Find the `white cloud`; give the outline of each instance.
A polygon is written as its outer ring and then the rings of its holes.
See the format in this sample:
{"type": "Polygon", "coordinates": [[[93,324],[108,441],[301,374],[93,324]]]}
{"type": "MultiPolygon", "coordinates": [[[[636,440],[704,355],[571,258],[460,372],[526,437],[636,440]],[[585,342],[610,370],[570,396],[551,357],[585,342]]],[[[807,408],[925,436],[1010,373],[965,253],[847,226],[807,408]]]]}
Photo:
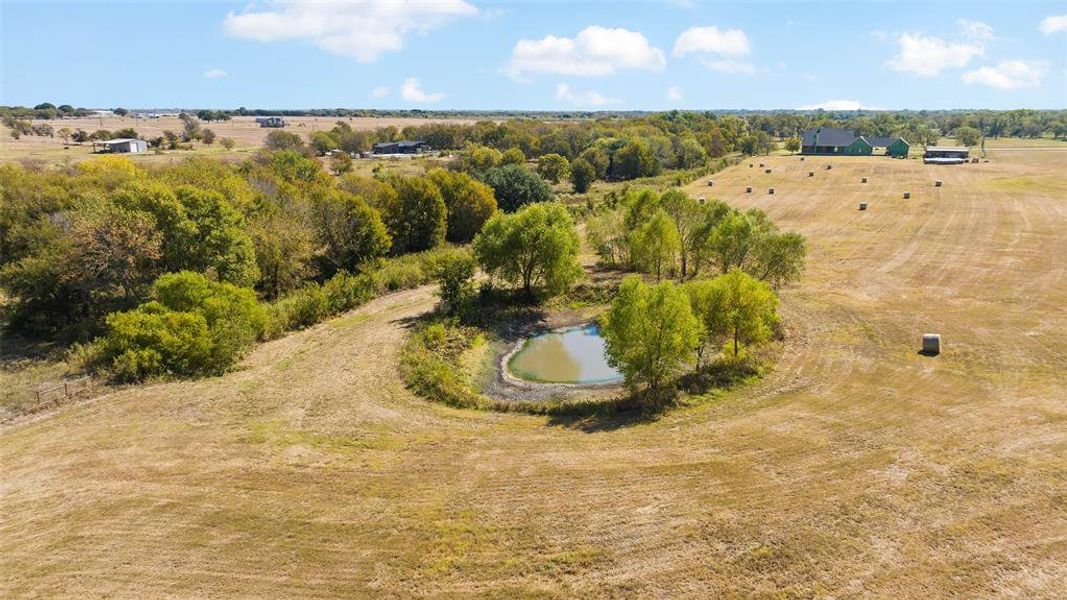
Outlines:
{"type": "Polygon", "coordinates": [[[1056,15],[1047,17],[1042,20],[1039,27],[1040,31],[1045,34],[1048,35],[1055,33],[1067,31],[1067,14],[1062,15],[1056,15]]]}
{"type": "Polygon", "coordinates": [[[964,38],[977,42],[982,42],[989,41],[994,39],[993,27],[981,21],[964,19],[958,19],[957,24],[964,38]]]}
{"type": "Polygon", "coordinates": [[[918,34],[904,33],[897,38],[898,54],[885,63],[894,70],[914,73],[922,76],[931,77],[936,75],[946,68],[966,66],[975,56],[984,56],[984,47],[978,43],[948,43],[940,38],[918,34]]]}
{"type": "Polygon", "coordinates": [[[258,11],[251,8],[239,14],[229,13],[224,22],[225,32],[234,37],[265,42],[284,40],[307,40],[326,52],[354,58],[361,62],[373,62],[382,52],[399,50],[403,47],[405,37],[411,33],[424,33],[453,19],[478,15],[478,9],[464,0],[320,0],[313,2],[303,2],[296,0],[277,0],[270,4],[270,8],[258,11]]]}
{"type": "Polygon", "coordinates": [[[724,73],[754,74],[756,70],[755,66],[748,62],[729,59],[723,59],[721,60],[703,60],[702,63],[708,68],[712,70],[724,73]]]}
{"type": "Polygon", "coordinates": [[[211,79],[216,79],[225,77],[227,75],[226,71],[219,69],[210,69],[204,72],[204,77],[211,79]]]}
{"type": "Polygon", "coordinates": [[[412,77],[405,79],[400,89],[401,97],[405,100],[416,103],[434,103],[443,99],[446,95],[440,92],[432,93],[428,93],[423,90],[420,83],[417,79],[412,77]]]}
{"type": "Polygon", "coordinates": [[[557,86],[555,95],[556,99],[565,101],[577,107],[588,106],[600,106],[620,102],[618,98],[607,97],[594,90],[589,90],[582,92],[576,92],[568,85],[560,82],[557,86]]]}
{"type": "Polygon", "coordinates": [[[371,96],[375,98],[382,98],[388,96],[390,91],[388,87],[384,86],[379,86],[372,89],[371,96]]]}
{"type": "Polygon", "coordinates": [[[668,87],[667,92],[667,99],[673,102],[678,102],[683,100],[684,96],[681,87],[674,85],[668,87]]]}
{"type": "Polygon", "coordinates": [[[584,28],[574,39],[550,35],[538,40],[521,39],[514,47],[509,65],[503,71],[518,80],[538,73],[548,73],[577,76],[602,76],[611,74],[619,70],[644,70],[656,72],[663,69],[666,61],[662,50],[652,46],[642,33],[625,29],[592,26],[584,28]]]}
{"type": "Polygon", "coordinates": [[[962,74],[962,81],[969,84],[980,84],[1004,90],[1039,87],[1042,79],[1047,69],[1043,63],[1030,63],[1019,60],[1002,60],[995,67],[985,66],[962,74]]]}
{"type": "Polygon", "coordinates": [[[744,56],[750,52],[750,46],[747,36],[742,30],[736,29],[719,30],[715,25],[707,27],[692,27],[681,34],[676,40],[673,51],[674,56],[681,57],[691,53],[702,54],[716,54],[732,56],[744,56]]]}
{"type": "Polygon", "coordinates": [[[820,109],[830,111],[850,111],[868,109],[872,108],[864,106],[861,102],[854,100],[829,100],[823,103],[800,106],[797,110],[816,110],[820,109]]]}

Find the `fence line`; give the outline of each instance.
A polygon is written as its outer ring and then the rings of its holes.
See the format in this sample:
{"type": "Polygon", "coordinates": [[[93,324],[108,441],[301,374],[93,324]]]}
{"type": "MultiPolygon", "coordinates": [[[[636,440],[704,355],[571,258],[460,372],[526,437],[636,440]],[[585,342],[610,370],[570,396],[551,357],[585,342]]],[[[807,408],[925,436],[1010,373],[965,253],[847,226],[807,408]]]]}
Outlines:
{"type": "Polygon", "coordinates": [[[88,376],[84,376],[76,379],[67,380],[52,386],[39,388],[34,392],[38,408],[49,403],[54,403],[62,399],[66,399],[85,391],[92,389],[92,378],[88,376]]]}

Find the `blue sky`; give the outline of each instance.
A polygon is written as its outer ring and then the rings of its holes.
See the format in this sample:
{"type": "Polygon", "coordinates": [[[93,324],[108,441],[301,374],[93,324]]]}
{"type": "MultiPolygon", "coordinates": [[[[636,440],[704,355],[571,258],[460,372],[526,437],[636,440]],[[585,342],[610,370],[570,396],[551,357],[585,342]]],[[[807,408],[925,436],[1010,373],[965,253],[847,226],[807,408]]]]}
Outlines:
{"type": "Polygon", "coordinates": [[[1064,108],[1067,104],[1067,2],[704,2],[681,0],[654,2],[479,2],[475,0],[406,0],[230,2],[37,2],[0,0],[0,104],[32,105],[44,101],[94,107],[308,108],[312,107],[565,110],[764,109],[825,106],[831,108],[1064,108]]]}

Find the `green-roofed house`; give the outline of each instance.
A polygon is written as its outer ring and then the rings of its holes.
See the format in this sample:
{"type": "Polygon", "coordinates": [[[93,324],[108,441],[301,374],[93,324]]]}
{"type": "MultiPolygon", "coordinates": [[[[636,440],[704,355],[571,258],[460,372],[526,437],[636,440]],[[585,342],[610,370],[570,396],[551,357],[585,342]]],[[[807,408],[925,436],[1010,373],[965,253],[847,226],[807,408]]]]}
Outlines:
{"type": "Polygon", "coordinates": [[[854,130],[848,129],[824,127],[805,131],[802,137],[802,154],[814,155],[870,156],[873,152],[873,146],[864,138],[856,135],[854,130]]]}

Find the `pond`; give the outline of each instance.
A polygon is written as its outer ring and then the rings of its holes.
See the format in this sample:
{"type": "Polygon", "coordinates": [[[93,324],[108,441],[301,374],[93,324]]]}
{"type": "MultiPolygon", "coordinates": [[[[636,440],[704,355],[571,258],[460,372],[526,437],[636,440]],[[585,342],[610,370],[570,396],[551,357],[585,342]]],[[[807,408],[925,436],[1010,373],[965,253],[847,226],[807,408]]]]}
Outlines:
{"type": "Polygon", "coordinates": [[[611,383],[622,380],[622,375],[607,363],[604,341],[595,323],[583,326],[553,331],[528,338],[520,349],[511,356],[507,363],[508,370],[516,377],[530,381],[546,383],[593,384],[611,383]]]}

